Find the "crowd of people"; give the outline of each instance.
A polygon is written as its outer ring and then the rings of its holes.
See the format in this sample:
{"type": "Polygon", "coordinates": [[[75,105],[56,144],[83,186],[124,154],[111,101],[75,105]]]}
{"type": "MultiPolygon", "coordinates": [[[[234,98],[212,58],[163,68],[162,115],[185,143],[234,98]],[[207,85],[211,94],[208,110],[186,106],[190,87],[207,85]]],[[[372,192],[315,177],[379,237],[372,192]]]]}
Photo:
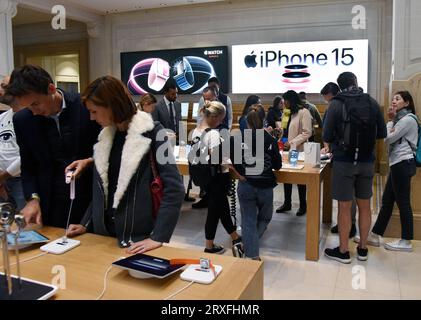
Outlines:
{"type": "MultiPolygon", "coordinates": [[[[387,115],[389,120],[386,126],[379,104],[361,89],[354,74],[347,72],[340,74],[336,83],[325,84],[320,93],[329,105],[323,118],[315,105],[308,100],[305,92],[288,91],[275,97],[272,106],[266,111],[259,96],[251,95],[247,98],[239,122],[240,136],[230,135],[233,124],[233,109],[230,97],[223,93],[217,78],[210,78],[199,102],[200,110],[190,146],[206,156],[200,164],[200,178],[192,173],[186,190],[172,153],[168,151],[166,164],[157,159],[157,150],[164,146],[168,150],[180,144],[181,104],[177,100],[177,86],[170,78],[166,83],[162,100],[149,93],[141,97],[138,106],[121,80],[108,76],[101,77],[90,83],[81,95],[68,93],[56,87],[50,75],[40,66],[26,65],[14,70],[11,76],[1,81],[0,100],[12,108],[0,115],[0,198],[12,202],[22,212],[27,222],[65,228],[70,237],[88,232],[115,237],[120,247],[125,247],[130,254],[147,252],[169,242],[177,223],[183,201],[196,201],[188,195],[194,180],[199,182],[201,200],[192,204],[193,208],[207,208],[205,227],[205,253],[222,254],[226,249],[214,241],[219,220],[231,238],[233,256],[260,260],[259,243],[272,218],[274,192],[277,182],[273,171],[282,168],[281,149],[303,151],[305,142],[315,142],[316,128],[323,129],[323,153],[332,154],[332,198],[338,201],[338,224],[330,230],[339,234],[339,247],[324,250],[327,257],[343,263],[350,263],[349,238],[357,242],[357,258],[362,261],[368,260],[368,245],[379,246],[396,202],[400,211],[402,230],[402,238],[384,245],[389,250],[412,251],[413,221],[410,199],[412,178],[416,172],[415,153],[418,141],[418,122],[412,97],[407,90],[395,93],[387,115]],[[371,230],[372,209],[370,205],[374,174],[375,142],[383,138],[388,148],[390,171],[377,220],[371,230]],[[228,196],[232,191],[232,175],[239,181],[237,191],[241,216],[241,236],[232,220],[228,196]],[[76,197],[73,204],[69,198],[69,186],[63,177],[70,171],[76,182],[76,197]],[[159,175],[163,195],[157,200],[150,183],[159,175]],[[156,139],[162,129],[167,134],[164,140],[156,139]],[[70,226],[67,220],[71,207],[70,226]]],[[[289,212],[292,208],[292,185],[284,184],[284,200],[277,213],[289,212]]],[[[297,217],[307,213],[306,185],[298,185],[299,205],[297,217]]]]}

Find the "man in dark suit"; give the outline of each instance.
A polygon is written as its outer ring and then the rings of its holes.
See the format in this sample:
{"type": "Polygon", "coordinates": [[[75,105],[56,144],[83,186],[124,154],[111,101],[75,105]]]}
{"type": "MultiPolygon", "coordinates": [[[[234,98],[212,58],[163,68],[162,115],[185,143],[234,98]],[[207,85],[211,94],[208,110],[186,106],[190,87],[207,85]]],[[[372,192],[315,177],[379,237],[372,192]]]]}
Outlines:
{"type": "Polygon", "coordinates": [[[164,128],[172,130],[176,135],[178,143],[180,121],[182,120],[181,111],[181,106],[180,102],[176,101],[178,92],[177,86],[175,82],[170,78],[166,83],[164,87],[164,96],[162,100],[157,103],[155,110],[152,114],[153,120],[161,122],[164,128]]]}
{"type": "MultiPolygon", "coordinates": [[[[66,93],[56,88],[50,75],[42,67],[26,65],[14,70],[11,76],[10,82],[6,89],[7,94],[14,97],[18,104],[27,108],[15,114],[13,120],[17,141],[20,148],[22,185],[27,204],[21,211],[28,223],[33,222],[58,227],[66,227],[70,206],[69,191],[69,185],[65,183],[65,170],[70,165],[76,169],[74,176],[79,175],[81,169],[88,167],[92,162],[93,146],[97,139],[100,128],[96,123],[90,120],[89,112],[82,104],[79,95],[66,93]]],[[[92,180],[92,173],[89,169],[83,176],[76,181],[76,197],[73,204],[70,222],[75,223],[80,221],[91,200],[92,180]]]]}
{"type": "MultiPolygon", "coordinates": [[[[177,86],[174,80],[169,78],[163,88],[164,96],[162,100],[158,102],[152,116],[155,121],[160,121],[164,128],[172,130],[174,132],[177,146],[179,144],[180,134],[180,127],[182,119],[181,112],[181,106],[180,102],[176,101],[178,92],[177,86]]],[[[186,192],[184,200],[191,202],[195,201],[195,199],[189,196],[189,191],[191,188],[191,181],[189,181],[189,185],[186,192]]]]}

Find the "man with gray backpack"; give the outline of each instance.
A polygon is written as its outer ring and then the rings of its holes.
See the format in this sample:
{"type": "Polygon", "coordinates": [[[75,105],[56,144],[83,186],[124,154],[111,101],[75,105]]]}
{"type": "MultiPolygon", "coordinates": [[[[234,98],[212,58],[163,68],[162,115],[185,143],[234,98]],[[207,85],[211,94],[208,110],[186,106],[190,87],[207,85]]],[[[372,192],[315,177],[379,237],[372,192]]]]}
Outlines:
{"type": "Polygon", "coordinates": [[[338,200],[338,222],[340,242],[340,246],[333,249],[325,249],[325,257],[344,263],[351,263],[351,258],[348,247],[349,237],[351,226],[351,211],[352,201],[355,195],[359,211],[359,219],[360,241],[357,248],[358,260],[364,261],[368,259],[367,239],[371,225],[371,215],[370,200],[372,196],[372,187],[374,172],[375,148],[376,140],[385,138],[387,134],[385,122],[378,103],[359,87],[356,76],[350,72],[344,72],[338,78],[337,82],[342,92],[332,99],[329,105],[323,130],[323,141],[330,143],[333,155],[332,162],[332,198],[338,200]]]}

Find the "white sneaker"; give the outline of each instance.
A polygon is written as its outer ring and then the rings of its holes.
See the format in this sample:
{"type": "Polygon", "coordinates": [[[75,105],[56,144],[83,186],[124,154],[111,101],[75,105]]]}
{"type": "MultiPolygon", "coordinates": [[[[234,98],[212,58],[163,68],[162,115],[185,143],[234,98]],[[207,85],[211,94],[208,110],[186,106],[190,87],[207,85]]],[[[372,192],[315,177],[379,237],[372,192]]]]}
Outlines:
{"type": "MultiPolygon", "coordinates": [[[[367,245],[378,247],[380,247],[380,236],[375,234],[371,232],[370,231],[367,241],[367,245]]],[[[359,243],[360,241],[360,237],[359,235],[355,237],[353,239],[355,243],[359,243]]]]}
{"type": "Polygon", "coordinates": [[[411,241],[407,240],[399,239],[401,240],[398,240],[391,242],[385,244],[385,249],[395,251],[413,252],[413,249],[411,241]]]}

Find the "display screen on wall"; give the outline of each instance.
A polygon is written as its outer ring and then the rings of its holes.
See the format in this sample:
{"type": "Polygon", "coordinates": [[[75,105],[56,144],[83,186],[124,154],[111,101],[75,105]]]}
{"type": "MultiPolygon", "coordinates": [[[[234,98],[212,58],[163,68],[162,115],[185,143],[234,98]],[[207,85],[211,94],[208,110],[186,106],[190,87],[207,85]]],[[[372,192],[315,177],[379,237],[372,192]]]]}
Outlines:
{"type": "Polygon", "coordinates": [[[148,92],[156,94],[161,94],[165,83],[169,78],[173,78],[177,84],[179,93],[184,94],[201,94],[203,90],[207,85],[207,80],[214,76],[218,77],[222,90],[228,91],[228,51],[226,46],[221,47],[212,47],[166,50],[152,51],[130,52],[121,53],[121,75],[122,79],[127,85],[130,91],[134,95],[141,95],[148,92]]]}
{"type": "Polygon", "coordinates": [[[346,71],[351,71],[358,77],[358,85],[367,91],[368,65],[368,40],[345,40],[343,41],[330,41],[262,44],[238,45],[232,47],[232,91],[239,94],[264,93],[282,93],[289,90],[302,91],[310,93],[319,93],[326,83],[336,81],[339,74],[346,71]]]}

